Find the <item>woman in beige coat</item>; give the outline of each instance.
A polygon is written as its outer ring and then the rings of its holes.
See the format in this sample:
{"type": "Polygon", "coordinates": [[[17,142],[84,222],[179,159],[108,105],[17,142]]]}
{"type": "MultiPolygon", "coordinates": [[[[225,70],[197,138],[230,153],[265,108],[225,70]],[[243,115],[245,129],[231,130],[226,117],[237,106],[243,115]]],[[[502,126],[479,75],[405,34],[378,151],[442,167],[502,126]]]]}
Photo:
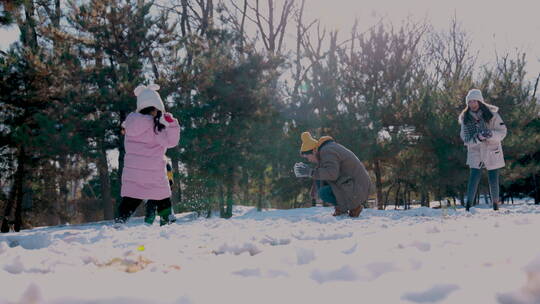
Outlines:
{"type": "Polygon", "coordinates": [[[507,134],[507,129],[499,114],[496,106],[485,104],[481,91],[477,89],[473,89],[468,92],[466,99],[467,106],[459,116],[459,120],[461,127],[461,137],[467,147],[467,164],[470,168],[470,173],[467,192],[466,210],[469,211],[476,195],[478,186],[481,176],[481,169],[486,168],[488,172],[488,177],[492,201],[494,210],[498,210],[499,198],[499,169],[505,166],[504,158],[501,143],[507,134]]]}

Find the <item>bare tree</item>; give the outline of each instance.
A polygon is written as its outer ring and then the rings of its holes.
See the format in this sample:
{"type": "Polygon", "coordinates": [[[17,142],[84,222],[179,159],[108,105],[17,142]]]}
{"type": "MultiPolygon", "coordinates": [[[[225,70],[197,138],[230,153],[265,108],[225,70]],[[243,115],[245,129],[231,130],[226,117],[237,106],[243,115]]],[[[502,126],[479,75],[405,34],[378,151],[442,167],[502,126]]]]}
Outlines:
{"type": "Polygon", "coordinates": [[[214,17],[215,7],[214,0],[174,0],[164,4],[154,3],[155,6],[167,12],[178,16],[178,23],[180,26],[180,31],[183,38],[196,33],[197,35],[204,36],[214,27],[214,17]]]}
{"type": "Polygon", "coordinates": [[[283,49],[283,43],[286,31],[287,24],[293,11],[294,4],[294,0],[284,0],[280,12],[277,12],[277,4],[275,0],[267,0],[266,15],[263,11],[259,0],[255,0],[255,6],[246,3],[255,16],[249,19],[253,21],[257,27],[258,31],[260,34],[266,50],[273,55],[280,55],[283,49]]]}
{"type": "Polygon", "coordinates": [[[471,53],[471,39],[464,30],[462,30],[455,15],[451,21],[449,32],[433,32],[428,42],[428,56],[432,57],[433,70],[434,72],[433,77],[436,83],[442,85],[444,89],[449,89],[455,86],[462,81],[472,78],[473,69],[476,62],[478,53],[475,54],[471,53]]]}

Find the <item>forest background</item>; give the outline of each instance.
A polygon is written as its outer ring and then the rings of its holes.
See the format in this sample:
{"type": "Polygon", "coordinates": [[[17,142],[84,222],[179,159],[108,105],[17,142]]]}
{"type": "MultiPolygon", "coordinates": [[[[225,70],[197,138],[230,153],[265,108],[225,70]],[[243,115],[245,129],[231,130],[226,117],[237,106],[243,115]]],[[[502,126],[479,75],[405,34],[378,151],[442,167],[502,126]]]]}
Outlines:
{"type": "MultiPolygon", "coordinates": [[[[140,84],[157,83],[168,110],[181,121],[182,132],[180,145],[167,153],[174,171],[173,198],[176,212],[194,211],[207,216],[217,209],[221,217],[230,218],[234,204],[271,208],[294,208],[312,206],[309,180],[295,178],[291,168],[299,158],[300,132],[309,131],[315,136],[330,135],[357,154],[367,167],[374,185],[370,207],[428,205],[430,201],[447,201],[458,204],[464,201],[468,171],[465,164],[466,150],[459,136],[458,116],[465,106],[464,97],[470,88],[480,88],[487,102],[498,106],[509,133],[503,144],[507,166],[501,171],[502,198],[509,203],[515,197],[530,196],[540,205],[540,119],[537,92],[539,76],[527,74],[529,55],[524,51],[496,53],[488,64],[478,64],[478,50],[473,49],[471,36],[464,30],[457,16],[449,20],[447,30],[437,30],[428,22],[407,18],[396,23],[382,18],[367,29],[360,29],[357,22],[349,29],[327,29],[320,20],[305,17],[307,0],[173,0],[169,1],[121,0],[21,0],[1,2],[0,21],[3,27],[18,27],[20,39],[0,55],[0,215],[22,219],[19,225],[26,227],[113,219],[120,196],[120,180],[125,152],[120,124],[135,107],[134,88],[140,84]]],[[[482,186],[480,193],[488,193],[486,186],[482,186]]]]}

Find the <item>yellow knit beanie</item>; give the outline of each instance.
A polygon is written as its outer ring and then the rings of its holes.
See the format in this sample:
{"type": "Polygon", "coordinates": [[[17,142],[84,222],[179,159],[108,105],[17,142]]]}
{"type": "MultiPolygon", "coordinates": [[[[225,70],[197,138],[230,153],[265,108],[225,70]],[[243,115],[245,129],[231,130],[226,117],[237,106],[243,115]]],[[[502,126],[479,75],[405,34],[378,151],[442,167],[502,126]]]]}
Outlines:
{"type": "Polygon", "coordinates": [[[302,144],[301,147],[300,152],[305,152],[313,150],[317,147],[318,143],[318,141],[313,138],[309,132],[303,132],[301,135],[302,144]]]}

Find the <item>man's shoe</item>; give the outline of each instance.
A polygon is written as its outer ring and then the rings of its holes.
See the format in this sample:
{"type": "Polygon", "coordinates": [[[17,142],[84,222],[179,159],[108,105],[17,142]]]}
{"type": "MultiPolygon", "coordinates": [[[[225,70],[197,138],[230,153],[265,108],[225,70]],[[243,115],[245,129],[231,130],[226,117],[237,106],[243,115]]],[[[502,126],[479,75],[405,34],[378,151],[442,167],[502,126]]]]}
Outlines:
{"type": "Polygon", "coordinates": [[[334,213],[331,215],[335,216],[339,216],[342,215],[347,214],[347,211],[342,211],[338,209],[337,208],[336,206],[334,213]]]}
{"type": "Polygon", "coordinates": [[[363,207],[360,203],[360,205],[354,209],[349,210],[349,216],[354,218],[359,217],[360,214],[363,209],[363,207]]]}

